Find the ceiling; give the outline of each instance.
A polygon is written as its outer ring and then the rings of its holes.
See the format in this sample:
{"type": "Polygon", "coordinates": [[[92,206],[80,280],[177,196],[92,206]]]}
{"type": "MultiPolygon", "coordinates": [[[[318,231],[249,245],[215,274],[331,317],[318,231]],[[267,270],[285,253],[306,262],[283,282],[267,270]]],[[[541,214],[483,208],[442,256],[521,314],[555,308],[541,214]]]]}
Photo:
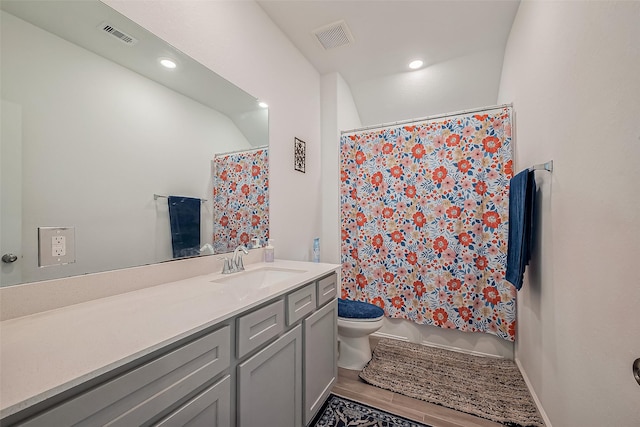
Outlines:
{"type": "Polygon", "coordinates": [[[408,1],[390,0],[384,1],[362,0],[358,1],[304,0],[258,0],[259,5],[317,70],[322,75],[337,71],[349,85],[363,124],[375,124],[492,104],[496,103],[504,49],[519,4],[519,0],[452,0],[442,1],[420,0],[408,1]],[[355,40],[351,43],[325,51],[312,32],[317,29],[341,20],[345,21],[355,40]],[[408,63],[414,59],[421,59],[426,63],[423,68],[415,71],[408,69],[408,63]]]}
{"type": "Polygon", "coordinates": [[[259,107],[256,99],[199,63],[125,17],[100,1],[57,0],[47,1],[1,0],[0,6],[2,10],[34,25],[123,66],[228,116],[252,145],[260,146],[268,144],[268,137],[266,131],[268,124],[268,111],[259,107]],[[101,30],[101,23],[106,23],[137,40],[135,44],[127,45],[101,30]],[[178,62],[179,68],[170,72],[157,64],[159,57],[168,57],[178,62]]]}

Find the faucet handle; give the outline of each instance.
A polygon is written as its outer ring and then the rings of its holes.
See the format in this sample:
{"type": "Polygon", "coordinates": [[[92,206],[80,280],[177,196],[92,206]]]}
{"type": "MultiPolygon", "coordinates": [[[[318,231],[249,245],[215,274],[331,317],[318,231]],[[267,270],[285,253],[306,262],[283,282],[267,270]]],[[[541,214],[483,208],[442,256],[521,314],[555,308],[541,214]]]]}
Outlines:
{"type": "Polygon", "coordinates": [[[224,262],[222,273],[223,274],[229,274],[235,271],[233,267],[232,266],[231,259],[230,259],[226,257],[220,257],[219,260],[223,260],[224,262]]]}
{"type": "Polygon", "coordinates": [[[245,269],[243,263],[243,258],[241,254],[237,258],[235,266],[236,271],[244,271],[245,269]]]}

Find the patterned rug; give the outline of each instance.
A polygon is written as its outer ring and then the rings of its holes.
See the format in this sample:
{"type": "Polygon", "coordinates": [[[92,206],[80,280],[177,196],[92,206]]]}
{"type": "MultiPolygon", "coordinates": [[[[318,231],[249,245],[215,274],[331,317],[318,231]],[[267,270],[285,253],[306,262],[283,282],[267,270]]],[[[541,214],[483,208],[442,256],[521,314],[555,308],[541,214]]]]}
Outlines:
{"type": "Polygon", "coordinates": [[[380,427],[430,427],[430,426],[388,413],[383,411],[345,398],[330,394],[328,398],[309,427],[344,427],[348,426],[369,427],[379,426],[380,427]]]}
{"type": "Polygon", "coordinates": [[[374,350],[372,359],[360,374],[360,378],[373,385],[411,397],[454,409],[510,426],[527,426],[540,427],[544,425],[518,368],[513,361],[499,358],[476,356],[412,343],[389,339],[381,339],[374,350]]]}

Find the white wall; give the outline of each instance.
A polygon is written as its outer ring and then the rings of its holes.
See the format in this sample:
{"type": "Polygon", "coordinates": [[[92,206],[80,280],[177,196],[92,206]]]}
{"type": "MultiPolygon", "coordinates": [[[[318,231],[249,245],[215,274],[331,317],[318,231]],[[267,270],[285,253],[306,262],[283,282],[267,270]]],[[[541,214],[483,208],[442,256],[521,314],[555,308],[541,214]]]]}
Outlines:
{"type": "Polygon", "coordinates": [[[363,125],[374,125],[479,107],[493,105],[496,100],[504,51],[501,47],[453,59],[448,61],[434,64],[419,70],[385,76],[355,84],[351,89],[356,99],[363,125]]]}
{"type": "Polygon", "coordinates": [[[321,82],[322,92],[322,220],[321,261],[326,262],[341,264],[341,242],[340,197],[339,193],[340,183],[340,131],[361,127],[360,118],[348,85],[339,73],[330,73],[322,76],[321,82]]]}
{"type": "Polygon", "coordinates": [[[202,208],[201,225],[201,242],[210,242],[213,230],[211,161],[217,152],[249,147],[249,143],[228,117],[131,71],[2,11],[2,98],[22,106],[23,197],[23,234],[22,281],[26,282],[146,264],[172,259],[167,199],[153,200],[153,193],[182,195],[210,199],[202,208]],[[76,264],[38,269],[37,228],[41,226],[74,226],[76,230],[76,264]]]}
{"type": "Polygon", "coordinates": [[[106,3],[249,93],[269,104],[270,162],[270,234],[276,241],[276,257],[297,260],[309,260],[313,238],[320,235],[321,229],[320,78],[317,72],[283,34],[254,1],[197,1],[193,0],[157,1],[129,1],[105,0],[106,3]],[[293,146],[294,136],[306,141],[307,159],[305,175],[293,170],[293,146]]]}
{"type": "Polygon", "coordinates": [[[521,3],[507,46],[498,102],[513,102],[516,113],[516,169],[554,159],[554,174],[538,172],[538,203],[536,249],[525,277],[524,289],[518,295],[518,336],[516,356],[551,424],[557,427],[636,426],[640,423],[640,388],[632,376],[632,361],[640,355],[640,289],[635,267],[640,257],[640,167],[640,2],[549,2],[527,1],[521,3]]]}

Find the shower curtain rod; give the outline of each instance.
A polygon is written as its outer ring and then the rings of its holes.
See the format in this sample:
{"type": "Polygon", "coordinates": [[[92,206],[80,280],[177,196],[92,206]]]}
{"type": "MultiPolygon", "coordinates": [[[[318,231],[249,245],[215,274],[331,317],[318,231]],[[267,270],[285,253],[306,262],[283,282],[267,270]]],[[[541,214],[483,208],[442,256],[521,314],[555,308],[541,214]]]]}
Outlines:
{"type": "Polygon", "coordinates": [[[437,119],[460,115],[473,113],[492,110],[508,107],[513,107],[512,103],[482,107],[454,112],[447,113],[418,118],[375,125],[341,131],[341,134],[346,134],[360,131],[376,129],[380,129],[393,126],[437,119]]]}
{"type": "Polygon", "coordinates": [[[214,154],[214,158],[220,157],[233,154],[246,153],[263,149],[268,149],[268,145],[264,145],[262,146],[245,149],[241,149],[227,152],[219,153],[214,154]]]}

